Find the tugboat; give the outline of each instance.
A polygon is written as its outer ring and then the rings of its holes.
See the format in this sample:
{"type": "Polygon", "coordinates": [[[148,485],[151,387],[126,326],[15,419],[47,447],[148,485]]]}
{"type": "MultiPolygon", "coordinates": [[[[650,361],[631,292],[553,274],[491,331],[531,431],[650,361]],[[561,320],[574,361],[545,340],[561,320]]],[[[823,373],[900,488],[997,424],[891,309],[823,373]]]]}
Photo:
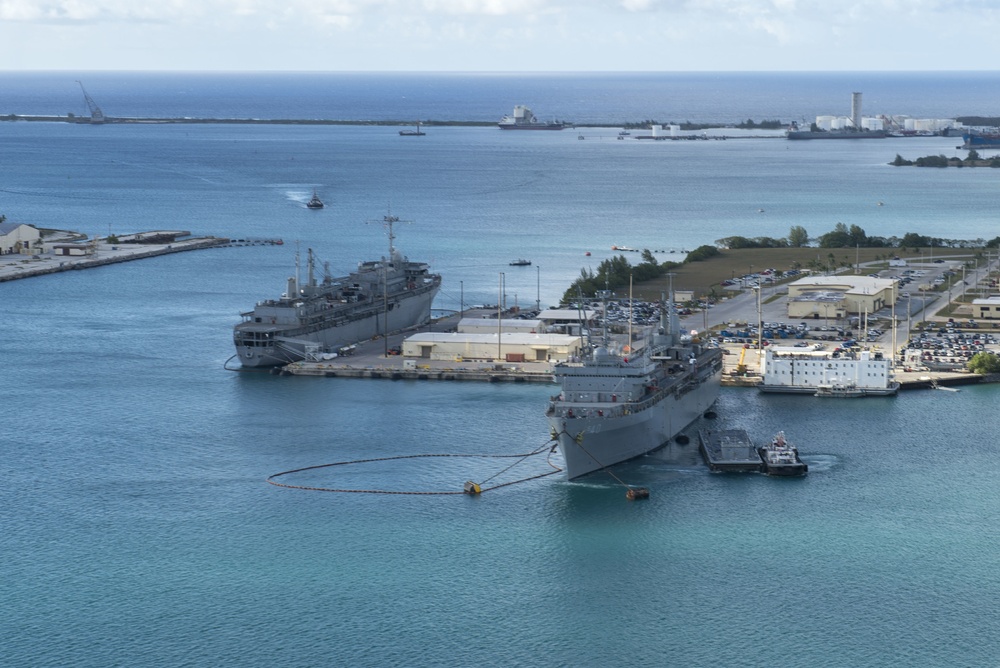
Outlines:
{"type": "Polygon", "coordinates": [[[400,130],[399,133],[400,136],[424,136],[427,134],[421,130],[421,122],[417,121],[415,130],[400,130]]]}
{"type": "Polygon", "coordinates": [[[784,432],[780,430],[772,440],[770,446],[762,446],[757,450],[762,462],[762,472],[768,475],[779,476],[797,476],[807,474],[808,466],[799,457],[797,449],[786,442],[784,432]]]}
{"type": "Polygon", "coordinates": [[[310,209],[320,209],[324,208],[324,203],[319,199],[317,194],[315,190],[314,191],[312,198],[307,202],[306,207],[310,209]]]}

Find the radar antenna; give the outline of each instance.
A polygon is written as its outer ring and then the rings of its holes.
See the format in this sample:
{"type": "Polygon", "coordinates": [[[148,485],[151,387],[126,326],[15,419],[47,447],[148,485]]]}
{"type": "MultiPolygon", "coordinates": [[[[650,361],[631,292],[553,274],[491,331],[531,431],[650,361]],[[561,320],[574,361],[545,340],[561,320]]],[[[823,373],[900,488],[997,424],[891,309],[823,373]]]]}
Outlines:
{"type": "Polygon", "coordinates": [[[85,101],[91,114],[90,119],[90,124],[97,124],[104,123],[105,119],[103,112],[95,102],[89,95],[85,89],[81,81],[77,80],[77,82],[80,86],[84,96],[85,101]]]}
{"type": "Polygon", "coordinates": [[[370,223],[381,223],[386,229],[389,242],[389,261],[392,262],[395,254],[394,241],[396,237],[394,231],[394,224],[399,223],[410,223],[413,221],[402,220],[397,216],[391,214],[391,207],[380,221],[367,221],[370,223]]]}

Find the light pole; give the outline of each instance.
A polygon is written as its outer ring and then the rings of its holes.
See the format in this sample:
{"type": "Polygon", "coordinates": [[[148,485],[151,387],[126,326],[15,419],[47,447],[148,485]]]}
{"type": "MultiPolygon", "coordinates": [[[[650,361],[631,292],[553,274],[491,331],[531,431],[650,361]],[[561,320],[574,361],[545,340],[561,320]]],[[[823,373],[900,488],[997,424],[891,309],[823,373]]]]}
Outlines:
{"type": "Polygon", "coordinates": [[[911,323],[911,293],[907,291],[906,295],[907,299],[907,327],[906,334],[908,341],[910,337],[911,323]]]}
{"type": "Polygon", "coordinates": [[[505,278],[505,273],[501,271],[501,301],[502,311],[506,312],[506,301],[505,278]]]}
{"type": "Polygon", "coordinates": [[[540,266],[536,266],[537,283],[536,284],[536,309],[539,313],[541,311],[540,306],[540,266]]]}
{"type": "Polygon", "coordinates": [[[761,297],[761,288],[759,285],[753,289],[757,292],[758,335],[758,339],[757,343],[758,357],[762,348],[762,320],[761,297]]]}
{"type": "Polygon", "coordinates": [[[498,327],[498,348],[497,361],[500,361],[502,350],[502,312],[503,290],[503,282],[504,274],[501,272],[499,276],[497,313],[498,327]]]}

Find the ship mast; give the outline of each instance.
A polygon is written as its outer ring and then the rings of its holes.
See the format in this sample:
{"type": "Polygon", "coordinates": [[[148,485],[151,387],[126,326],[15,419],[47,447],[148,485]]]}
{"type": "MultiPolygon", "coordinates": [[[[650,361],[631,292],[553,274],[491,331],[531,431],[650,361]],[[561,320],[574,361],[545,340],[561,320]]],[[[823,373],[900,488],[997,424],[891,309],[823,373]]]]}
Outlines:
{"type": "Polygon", "coordinates": [[[395,238],[393,227],[394,223],[399,222],[400,219],[396,216],[391,215],[391,213],[383,217],[383,222],[387,228],[388,232],[389,250],[389,258],[391,263],[394,252],[394,247],[393,242],[395,238]]]}

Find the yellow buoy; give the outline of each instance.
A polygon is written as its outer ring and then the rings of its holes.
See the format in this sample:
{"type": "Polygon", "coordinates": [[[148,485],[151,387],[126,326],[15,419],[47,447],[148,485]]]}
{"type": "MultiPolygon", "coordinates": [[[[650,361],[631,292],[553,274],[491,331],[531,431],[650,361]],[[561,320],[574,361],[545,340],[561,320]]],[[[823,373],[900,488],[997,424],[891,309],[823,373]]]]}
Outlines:
{"type": "Polygon", "coordinates": [[[480,485],[472,481],[466,481],[464,485],[464,493],[471,495],[477,495],[481,494],[481,489],[480,485]]]}
{"type": "Polygon", "coordinates": [[[630,500],[649,499],[649,489],[642,487],[638,487],[634,488],[628,488],[626,495],[627,499],[630,500]]]}

